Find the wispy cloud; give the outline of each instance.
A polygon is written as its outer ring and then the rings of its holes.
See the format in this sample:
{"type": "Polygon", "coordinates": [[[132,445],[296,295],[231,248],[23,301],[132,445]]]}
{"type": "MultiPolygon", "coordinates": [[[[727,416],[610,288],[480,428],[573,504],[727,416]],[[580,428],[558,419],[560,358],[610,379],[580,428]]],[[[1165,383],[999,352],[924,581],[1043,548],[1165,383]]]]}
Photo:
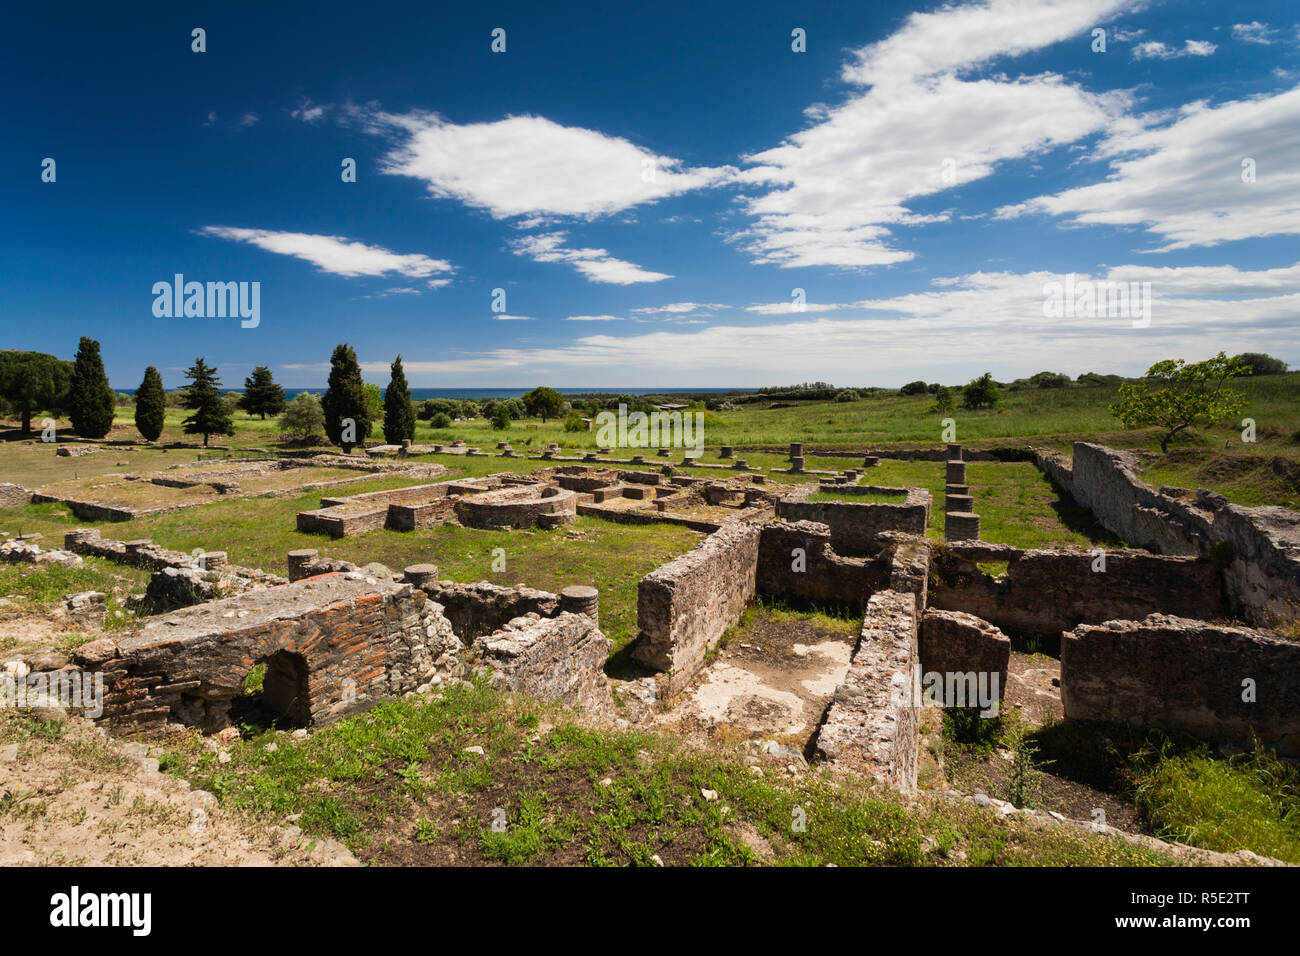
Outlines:
{"type": "Polygon", "coordinates": [[[1217,50],[1217,45],[1208,41],[1202,41],[1187,39],[1181,48],[1171,47],[1160,41],[1149,41],[1134,46],[1132,55],[1136,60],[1157,59],[1166,60],[1190,56],[1210,56],[1217,50]]]}
{"type": "Polygon", "coordinates": [[[593,282],[623,285],[659,281],[673,277],[668,274],[649,271],[629,262],[611,256],[604,248],[568,248],[563,244],[567,234],[562,231],[526,236],[510,242],[514,254],[528,257],[538,262],[564,262],[572,265],[593,282]]]}
{"type": "Polygon", "coordinates": [[[378,246],[373,246],[343,237],[224,226],[205,226],[197,231],[201,234],[254,245],[269,252],[291,256],[311,262],[324,272],[346,277],[377,276],[394,273],[414,278],[423,278],[439,273],[455,271],[450,263],[420,254],[399,254],[378,246]]]}

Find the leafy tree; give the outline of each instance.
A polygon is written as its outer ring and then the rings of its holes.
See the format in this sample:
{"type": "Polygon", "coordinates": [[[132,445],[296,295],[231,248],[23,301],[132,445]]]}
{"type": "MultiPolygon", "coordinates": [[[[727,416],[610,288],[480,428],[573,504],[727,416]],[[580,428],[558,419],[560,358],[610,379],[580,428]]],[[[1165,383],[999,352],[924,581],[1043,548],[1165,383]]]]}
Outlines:
{"type": "Polygon", "coordinates": [[[444,412],[436,412],[430,421],[431,427],[435,429],[445,429],[450,428],[453,422],[450,416],[444,412]]]}
{"type": "Polygon", "coordinates": [[[74,367],[72,363],[49,354],[29,351],[3,350],[0,354],[0,396],[12,405],[21,418],[21,427],[24,434],[30,433],[32,414],[38,410],[47,410],[56,414],[66,405],[74,367]]]}
{"type": "Polygon", "coordinates": [[[586,431],[588,427],[582,416],[575,411],[567,417],[564,423],[564,430],[567,432],[579,432],[586,431]]]}
{"type": "Polygon", "coordinates": [[[1215,356],[1199,363],[1187,363],[1181,358],[1158,362],[1147,370],[1144,380],[1125,384],[1120,387],[1116,401],[1108,409],[1126,428],[1158,427],[1164,430],[1159,442],[1162,452],[1167,453],[1168,442],[1180,432],[1191,427],[1205,427],[1222,422],[1234,416],[1244,408],[1247,399],[1241,392],[1223,387],[1225,382],[1236,377],[1250,374],[1250,369],[1239,356],[1228,358],[1222,351],[1215,356]]]}
{"type": "Polygon", "coordinates": [[[287,405],[279,420],[280,427],[286,432],[299,441],[305,442],[313,436],[325,431],[325,419],[320,400],[313,393],[301,392],[287,405]]]}
{"type": "Polygon", "coordinates": [[[371,415],[371,408],[355,352],[349,345],[339,344],[333,352],[327,391],[321,403],[325,421],[326,435],[332,443],[341,446],[346,453],[368,437],[375,417],[371,415]],[[345,436],[345,422],[349,419],[354,423],[354,431],[345,436]]]}
{"type": "Polygon", "coordinates": [[[1047,371],[1043,371],[1028,377],[1028,384],[1039,389],[1055,389],[1068,387],[1072,379],[1066,374],[1047,371]]]}
{"type": "Polygon", "coordinates": [[[926,393],[927,389],[927,384],[923,381],[918,380],[906,384],[899,389],[899,393],[904,396],[922,394],[926,393]]]}
{"type": "Polygon", "coordinates": [[[144,440],[151,442],[156,441],[161,434],[165,423],[166,405],[166,397],[161,376],[156,367],[148,366],[145,371],[143,379],[136,393],[134,422],[144,440]]]}
{"type": "Polygon", "coordinates": [[[391,367],[391,375],[390,382],[384,396],[384,407],[383,428],[385,441],[391,444],[400,444],[403,439],[414,439],[415,423],[415,415],[407,382],[399,353],[391,367]]]}
{"type": "Polygon", "coordinates": [[[251,375],[245,378],[244,393],[238,404],[239,408],[251,415],[259,415],[263,421],[268,415],[277,416],[285,409],[285,393],[283,387],[274,382],[271,370],[266,365],[253,368],[251,375]]]}
{"type": "Polygon", "coordinates": [[[206,365],[205,359],[200,356],[184,375],[192,381],[181,390],[185,393],[183,407],[193,413],[183,421],[183,429],[186,434],[202,434],[206,448],[211,434],[231,436],[235,434],[232,405],[220,391],[221,384],[215,368],[206,365]]]}
{"type": "Polygon", "coordinates": [[[939,385],[934,394],[934,403],[929,410],[932,412],[948,412],[953,410],[955,406],[955,401],[953,390],[945,386],[939,385]]]}
{"type": "Polygon", "coordinates": [[[856,390],[850,389],[846,389],[836,394],[835,401],[838,403],[849,403],[859,401],[861,396],[856,390]]]}
{"type": "Polygon", "coordinates": [[[564,400],[561,394],[552,388],[542,386],[535,388],[524,395],[522,400],[524,407],[529,415],[540,417],[544,424],[549,418],[556,417],[564,407],[564,400]]]}
{"type": "Polygon", "coordinates": [[[83,438],[103,438],[111,430],[115,408],[115,394],[109,384],[103,365],[98,341],[81,336],[69,387],[69,415],[74,431],[83,438]]]}
{"type": "Polygon", "coordinates": [[[1000,394],[997,383],[993,379],[991,373],[986,372],[978,378],[973,380],[963,388],[963,406],[968,409],[976,409],[996,406],[1000,400],[1000,394]]]}
{"type": "Polygon", "coordinates": [[[492,428],[495,430],[503,430],[509,428],[512,420],[508,409],[504,403],[498,403],[494,408],[490,418],[492,428]]]}
{"type": "Polygon", "coordinates": [[[1250,373],[1257,376],[1279,374],[1286,373],[1288,363],[1263,353],[1248,352],[1237,356],[1245,366],[1250,369],[1250,373]]]}

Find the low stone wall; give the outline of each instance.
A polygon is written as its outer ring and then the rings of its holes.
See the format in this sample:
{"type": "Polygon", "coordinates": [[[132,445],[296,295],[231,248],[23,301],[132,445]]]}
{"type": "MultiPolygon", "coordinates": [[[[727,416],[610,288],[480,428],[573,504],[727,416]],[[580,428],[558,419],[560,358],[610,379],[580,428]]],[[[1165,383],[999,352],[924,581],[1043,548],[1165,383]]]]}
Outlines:
{"type": "Polygon", "coordinates": [[[716,645],[727,628],[736,623],[755,594],[761,529],[750,522],[734,522],[706,538],[697,548],[656,569],[640,581],[638,592],[638,620],[641,636],[633,655],[638,661],[666,673],[662,680],[668,695],[683,689],[703,664],[706,653],[716,645]]]}
{"type": "Polygon", "coordinates": [[[1106,528],[1129,543],[1171,555],[1213,555],[1223,566],[1223,581],[1228,601],[1243,618],[1265,626],[1300,612],[1300,514],[1277,506],[1249,508],[1229,503],[1223,496],[1202,489],[1193,493],[1173,488],[1152,489],[1140,479],[1138,459],[1132,452],[1118,451],[1094,444],[1075,442],[1073,465],[1067,469],[1061,459],[1046,453],[1037,453],[1034,460],[1058,486],[1091,511],[1106,528]]]}
{"type": "Polygon", "coordinates": [[[553,593],[526,587],[505,587],[485,582],[464,584],[448,581],[438,581],[423,588],[430,598],[441,606],[455,633],[467,643],[478,637],[505,627],[511,620],[531,614],[549,618],[559,614],[560,597],[553,593]]]}
{"type": "Polygon", "coordinates": [[[1210,561],[1188,557],[1168,557],[1130,549],[1105,550],[1105,571],[1092,570],[1098,560],[1091,551],[1065,550],[1024,550],[1001,545],[950,543],[932,550],[929,603],[932,608],[969,612],[1012,634],[1046,638],[1051,650],[1060,634],[1082,623],[1099,623],[1106,620],[1139,618],[1158,612],[1207,619],[1220,618],[1227,612],[1221,599],[1218,573],[1210,561]],[[994,578],[980,570],[975,563],[1008,561],[1007,572],[994,578]]]}
{"type": "Polygon", "coordinates": [[[1100,625],[1082,625],[1063,636],[1061,659],[1061,695],[1066,718],[1106,721],[1179,732],[1250,748],[1253,736],[1285,757],[1300,757],[1300,644],[1268,633],[1240,627],[1218,626],[1176,617],[1152,615],[1141,621],[1109,621],[1100,625]]]}
{"type": "Polygon", "coordinates": [[[479,528],[495,528],[499,527],[528,528],[537,524],[541,515],[576,514],[576,493],[570,490],[549,486],[525,486],[488,492],[459,499],[455,506],[456,513],[464,526],[479,528]]]}
{"type": "Polygon", "coordinates": [[[756,584],[759,593],[795,603],[804,603],[830,607],[847,606],[860,613],[865,607],[871,593],[889,587],[889,569],[876,559],[844,557],[836,554],[832,546],[830,529],[824,524],[810,521],[775,521],[761,527],[756,584]]]}
{"type": "MultiPolygon", "coordinates": [[[[918,647],[921,673],[991,675],[997,674],[997,695],[1002,697],[1006,692],[1011,645],[1010,639],[995,626],[973,615],[962,612],[931,609],[925,612],[920,627],[918,647]]],[[[965,706],[976,706],[969,699],[965,706]]]]}
{"type": "Polygon", "coordinates": [[[838,688],[816,740],[815,755],[838,769],[848,769],[868,776],[905,793],[916,792],[919,737],[919,710],[909,693],[918,680],[917,612],[915,594],[886,590],[870,596],[859,642],[844,681],[838,688]]]}
{"type": "Polygon", "coordinates": [[[314,578],[177,611],[148,620],[140,629],[116,642],[105,637],[82,647],[74,658],[81,667],[105,673],[105,719],[114,722],[155,725],[173,721],[211,731],[228,725],[231,702],[251,668],[261,660],[269,662],[263,700],[295,723],[315,726],[417,689],[441,671],[459,673],[461,666],[456,654],[462,648],[440,608],[412,586],[370,579],[356,573],[314,578]]]}
{"type": "Polygon", "coordinates": [[[832,546],[841,554],[873,554],[881,549],[885,540],[882,535],[888,532],[901,532],[918,535],[925,535],[931,503],[930,493],[922,488],[896,489],[905,492],[899,504],[801,500],[820,489],[811,485],[778,500],[776,507],[778,517],[792,521],[810,521],[826,524],[830,529],[832,546]]]}
{"type": "Polygon", "coordinates": [[[557,701],[592,712],[607,713],[613,709],[612,693],[603,669],[613,644],[586,615],[564,612],[555,617],[543,617],[533,614],[513,619],[501,628],[474,641],[472,649],[478,667],[490,669],[489,683],[496,688],[549,701],[557,701]]]}

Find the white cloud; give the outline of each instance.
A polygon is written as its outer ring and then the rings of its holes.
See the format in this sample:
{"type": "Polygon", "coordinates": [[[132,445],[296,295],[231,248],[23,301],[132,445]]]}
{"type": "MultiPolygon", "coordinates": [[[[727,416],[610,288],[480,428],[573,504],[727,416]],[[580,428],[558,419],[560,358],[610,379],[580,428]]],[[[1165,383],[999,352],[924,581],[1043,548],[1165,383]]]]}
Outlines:
{"type": "Polygon", "coordinates": [[[323,117],[328,107],[316,104],[308,99],[302,99],[296,109],[289,112],[292,117],[308,123],[316,123],[323,117]]]}
{"type": "Polygon", "coordinates": [[[507,314],[495,314],[491,317],[498,321],[531,321],[535,320],[535,317],[529,316],[519,316],[507,314]]]}
{"type": "Polygon", "coordinates": [[[1118,126],[1098,147],[1097,157],[1111,159],[1108,180],[998,209],[999,217],[1013,217],[1030,211],[1070,217],[1073,223],[1145,227],[1169,240],[1158,252],[1249,238],[1300,233],[1300,169],[1292,159],[1300,153],[1300,89],[1211,106],[1203,102],[1187,104],[1171,120],[1164,114],[1152,114],[1118,126]],[[1255,182],[1243,182],[1243,160],[1254,160],[1255,182]]]}
{"type": "Polygon", "coordinates": [[[380,168],[384,173],[413,177],[424,182],[433,196],[453,199],[489,212],[495,219],[529,215],[535,225],[543,222],[542,216],[597,217],[727,181],[735,175],[734,168],[691,168],[674,158],[658,155],[627,140],[580,127],[568,127],[539,116],[511,116],[491,123],[453,124],[432,113],[389,114],[380,112],[369,115],[372,131],[398,132],[407,139],[386,156],[380,168]]]}
{"type": "Polygon", "coordinates": [[[1093,95],[1049,73],[1010,80],[1002,76],[970,80],[958,77],[960,71],[1074,38],[1084,41],[1099,18],[1133,4],[1128,0],[990,0],[911,16],[896,33],[859,51],[841,75],[849,83],[872,86],[839,106],[816,111],[821,120],[774,148],[746,157],[753,166],[741,173],[740,181],[765,190],[741,199],[754,225],[733,237],[747,248],[756,262],[792,267],[811,266],[860,267],[904,262],[914,254],[894,244],[894,229],[949,220],[949,213],[916,214],[907,203],[990,176],[999,163],[1036,155],[1073,142],[1102,129],[1129,105],[1125,94],[1093,95]]]}
{"type": "Polygon", "coordinates": [[[451,284],[453,280],[449,278],[439,278],[430,280],[425,284],[432,289],[437,289],[445,287],[451,284]]]}
{"type": "Polygon", "coordinates": [[[578,315],[566,317],[565,321],[624,321],[623,317],[605,314],[607,315],[578,315]]]}
{"type": "Polygon", "coordinates": [[[642,307],[629,310],[635,314],[684,314],[702,311],[713,311],[728,308],[725,304],[717,303],[706,304],[691,302],[678,302],[658,306],[642,307]]]}
{"type": "Polygon", "coordinates": [[[1171,47],[1160,41],[1150,41],[1134,46],[1133,55],[1135,59],[1158,59],[1165,60],[1189,56],[1205,56],[1212,55],[1217,49],[1217,45],[1207,41],[1189,40],[1184,41],[1184,45],[1181,49],[1171,47]]]}
{"type": "Polygon", "coordinates": [[[1272,41],[1271,37],[1273,32],[1268,25],[1257,21],[1252,21],[1246,24],[1233,24],[1232,33],[1233,38],[1240,41],[1265,45],[1269,45],[1272,41]]]}
{"type": "Polygon", "coordinates": [[[250,127],[257,124],[260,120],[259,115],[253,111],[242,115],[236,123],[241,127],[250,127]]]}
{"type": "Polygon", "coordinates": [[[436,273],[453,271],[452,265],[444,260],[435,260],[421,254],[401,254],[343,237],[221,226],[204,226],[198,233],[232,241],[245,242],[274,253],[293,256],[311,262],[322,271],[342,276],[379,276],[392,273],[423,279],[436,273]]]}
{"type": "Polygon", "coordinates": [[[562,231],[526,236],[509,243],[516,254],[529,257],[538,262],[565,262],[571,264],[593,282],[622,285],[658,281],[673,277],[669,274],[647,271],[632,263],[612,257],[602,248],[565,248],[564,243],[566,233],[562,231]]]}

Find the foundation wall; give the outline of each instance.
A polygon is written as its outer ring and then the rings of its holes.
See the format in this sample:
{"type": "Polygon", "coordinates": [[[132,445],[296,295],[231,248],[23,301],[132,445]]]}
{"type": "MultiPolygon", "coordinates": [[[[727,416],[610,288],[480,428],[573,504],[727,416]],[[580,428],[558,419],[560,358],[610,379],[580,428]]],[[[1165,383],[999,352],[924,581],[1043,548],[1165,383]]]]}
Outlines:
{"type": "Polygon", "coordinates": [[[888,532],[899,532],[924,536],[932,500],[929,492],[921,489],[908,489],[908,493],[898,504],[827,501],[809,501],[792,498],[779,499],[776,506],[777,516],[790,521],[811,521],[826,524],[830,528],[832,546],[841,554],[877,552],[887,540],[881,536],[888,532]]]}

